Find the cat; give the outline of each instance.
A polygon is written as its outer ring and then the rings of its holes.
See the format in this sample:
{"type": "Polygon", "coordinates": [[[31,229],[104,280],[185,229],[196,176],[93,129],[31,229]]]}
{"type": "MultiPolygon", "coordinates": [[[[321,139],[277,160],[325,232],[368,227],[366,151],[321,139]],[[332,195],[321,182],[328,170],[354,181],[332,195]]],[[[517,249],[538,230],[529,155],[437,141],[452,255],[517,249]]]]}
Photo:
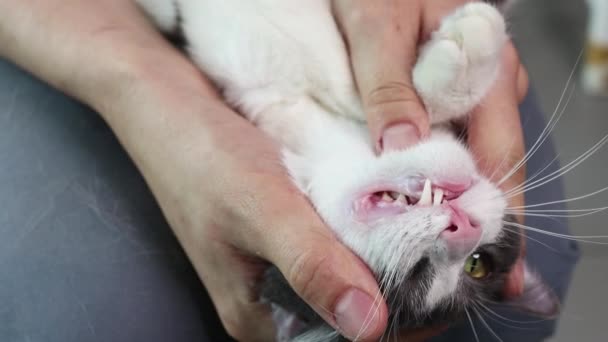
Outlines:
{"type": "MultiPolygon", "coordinates": [[[[464,316],[477,300],[501,300],[506,277],[520,253],[520,236],[502,226],[507,204],[504,194],[478,171],[471,154],[450,127],[451,122],[461,120],[478,104],[496,80],[500,66],[500,56],[508,37],[504,18],[495,6],[482,2],[468,3],[445,17],[427,42],[422,45],[412,74],[414,84],[430,116],[433,130],[427,139],[408,149],[376,155],[365,122],[365,117],[353,78],[346,47],[332,14],[330,0],[136,0],[162,32],[178,38],[187,54],[221,90],[226,102],[282,145],[284,164],[296,185],[310,200],[319,214],[342,242],[361,258],[376,275],[388,304],[392,328],[413,328],[454,321],[464,316]]],[[[297,297],[277,270],[270,269],[265,280],[262,294],[273,306],[279,325],[278,340],[317,341],[341,340],[340,336],[321,320],[319,316],[297,297]]],[[[553,317],[559,309],[556,297],[537,275],[526,267],[524,295],[512,304],[543,317],[553,317]]]]}

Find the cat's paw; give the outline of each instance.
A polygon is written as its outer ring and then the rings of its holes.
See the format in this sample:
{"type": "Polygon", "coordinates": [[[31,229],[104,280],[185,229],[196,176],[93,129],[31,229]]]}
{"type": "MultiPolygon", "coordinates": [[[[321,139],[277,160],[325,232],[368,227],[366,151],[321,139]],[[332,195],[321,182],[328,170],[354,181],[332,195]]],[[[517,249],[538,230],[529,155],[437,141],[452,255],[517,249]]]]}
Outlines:
{"type": "Polygon", "coordinates": [[[472,64],[486,62],[486,59],[496,56],[501,50],[507,38],[505,21],[499,11],[491,5],[476,2],[467,4],[443,20],[440,28],[433,37],[435,39],[446,39],[452,41],[458,45],[462,52],[472,64]]]}
{"type": "Polygon", "coordinates": [[[495,78],[500,65],[500,54],[504,45],[508,38],[505,22],[499,11],[491,5],[476,2],[467,4],[443,19],[439,29],[432,34],[431,38],[423,47],[413,73],[414,85],[422,98],[431,116],[432,123],[444,122],[461,116],[467,113],[477,104],[490,88],[495,78]]]}

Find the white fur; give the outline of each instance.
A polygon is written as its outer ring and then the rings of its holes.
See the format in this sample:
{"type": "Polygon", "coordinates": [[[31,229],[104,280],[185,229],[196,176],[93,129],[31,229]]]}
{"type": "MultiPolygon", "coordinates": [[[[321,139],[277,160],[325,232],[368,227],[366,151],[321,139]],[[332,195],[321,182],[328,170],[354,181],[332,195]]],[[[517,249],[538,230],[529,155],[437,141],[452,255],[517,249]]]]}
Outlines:
{"type": "Polygon", "coordinates": [[[146,9],[146,11],[161,29],[166,31],[170,31],[174,29],[176,24],[177,18],[177,13],[176,8],[171,0],[136,0],[140,5],[146,9]]]}
{"type": "MultiPolygon", "coordinates": [[[[411,182],[426,178],[432,181],[470,180],[474,185],[457,200],[458,205],[483,228],[482,243],[494,242],[501,229],[501,221],[506,204],[499,190],[478,173],[470,153],[450,134],[436,127],[429,139],[405,151],[386,153],[378,157],[374,153],[352,76],[344,43],[333,18],[328,0],[175,0],[179,5],[191,57],[223,90],[226,100],[284,146],[285,164],[299,188],[309,197],[322,217],[343,241],[375,270],[399,270],[402,277],[424,253],[430,254],[431,262],[442,271],[431,285],[426,304],[431,307],[452,293],[461,274],[463,260],[449,260],[438,236],[450,221],[449,213],[438,207],[415,208],[402,214],[371,221],[356,217],[353,205],[360,196],[374,187],[389,185],[406,191],[411,182]]],[[[499,67],[498,56],[507,37],[503,19],[496,9],[483,3],[469,3],[442,21],[440,28],[423,47],[413,73],[414,84],[430,113],[433,124],[438,125],[452,119],[464,117],[484,96],[495,79],[499,67]]],[[[164,28],[168,24],[159,18],[171,18],[175,13],[153,13],[164,9],[159,0],[138,0],[164,28]]]]}

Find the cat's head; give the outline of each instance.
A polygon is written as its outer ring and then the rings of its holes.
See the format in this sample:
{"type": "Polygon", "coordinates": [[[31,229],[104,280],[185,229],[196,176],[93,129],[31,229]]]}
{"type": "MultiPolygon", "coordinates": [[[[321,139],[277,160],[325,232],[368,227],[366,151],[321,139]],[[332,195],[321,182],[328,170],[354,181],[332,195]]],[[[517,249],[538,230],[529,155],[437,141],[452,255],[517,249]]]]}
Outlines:
{"type": "MultiPolygon", "coordinates": [[[[465,309],[478,307],[492,301],[502,301],[507,275],[514,265],[520,253],[522,235],[513,228],[506,228],[503,222],[507,205],[504,194],[477,170],[471,153],[447,131],[435,130],[430,138],[406,150],[386,153],[342,174],[342,188],[324,186],[313,196],[318,209],[343,241],[364,260],[375,273],[384,292],[392,318],[402,326],[415,326],[452,321],[465,316],[465,309]]],[[[526,271],[525,295],[516,303],[522,308],[542,316],[552,316],[556,314],[558,303],[551,291],[533,273],[526,271]]]]}

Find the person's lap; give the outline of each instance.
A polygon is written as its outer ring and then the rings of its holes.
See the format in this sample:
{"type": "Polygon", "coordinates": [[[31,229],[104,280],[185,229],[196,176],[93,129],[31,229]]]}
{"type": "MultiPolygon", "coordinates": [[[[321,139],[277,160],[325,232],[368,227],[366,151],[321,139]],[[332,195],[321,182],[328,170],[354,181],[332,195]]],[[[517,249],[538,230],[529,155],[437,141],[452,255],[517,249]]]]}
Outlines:
{"type": "MultiPolygon", "coordinates": [[[[203,287],[171,232],[143,180],[108,128],[94,112],[50,88],[0,59],[0,203],[3,209],[0,213],[0,340],[8,342],[21,341],[185,341],[221,341],[227,339],[203,287]]],[[[576,246],[567,241],[530,233],[531,237],[553,247],[555,251],[529,240],[528,257],[562,297],[565,292],[578,255],[576,246]]],[[[553,322],[529,325],[524,330],[506,327],[485,318],[505,341],[536,341],[552,332],[553,322]]],[[[522,108],[527,145],[531,145],[544,126],[543,118],[532,97],[528,96],[522,108]]],[[[557,182],[526,194],[529,204],[564,198],[561,183],[557,182]]],[[[556,153],[550,143],[545,143],[528,165],[528,174],[533,174],[553,159],[556,153]]],[[[467,322],[452,329],[436,340],[467,341],[474,339],[467,322]]],[[[566,222],[562,220],[535,220],[530,217],[526,224],[567,234],[566,222]]],[[[482,341],[491,339],[479,322],[477,328],[482,341]]]]}

